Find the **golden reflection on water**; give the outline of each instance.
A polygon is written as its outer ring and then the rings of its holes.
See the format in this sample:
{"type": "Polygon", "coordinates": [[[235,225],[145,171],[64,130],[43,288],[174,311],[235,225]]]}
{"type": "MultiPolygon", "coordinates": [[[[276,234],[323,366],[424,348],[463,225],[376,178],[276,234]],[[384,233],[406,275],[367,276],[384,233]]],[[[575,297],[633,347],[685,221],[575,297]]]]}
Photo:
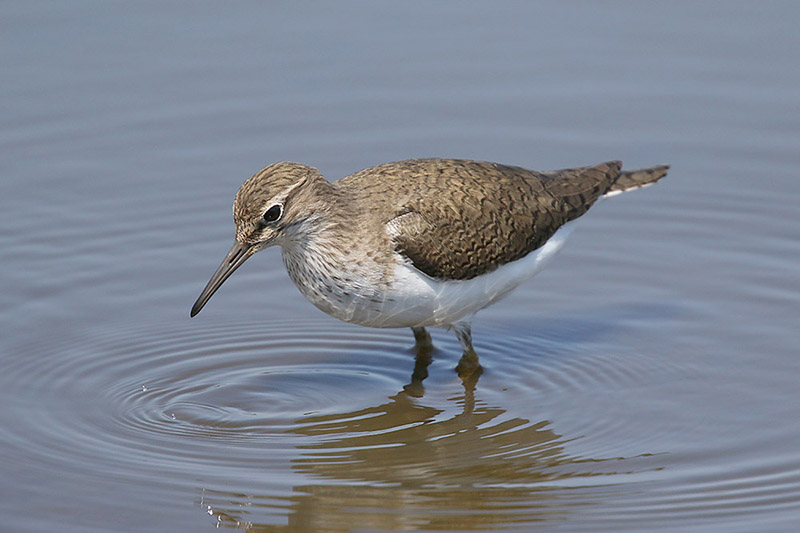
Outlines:
{"type": "Polygon", "coordinates": [[[448,399],[449,404],[458,406],[457,414],[445,415],[446,410],[425,405],[423,383],[431,358],[418,356],[411,382],[383,404],[351,412],[302,418],[287,432],[314,438],[314,444],[299,446],[301,457],[293,461],[292,470],[305,480],[316,479],[320,482],[295,485],[289,495],[260,495],[204,491],[203,504],[215,515],[220,525],[253,531],[299,530],[306,531],[346,531],[354,529],[391,529],[468,530],[511,527],[543,521],[561,521],[573,507],[597,502],[597,489],[604,484],[591,483],[587,477],[616,475],[622,458],[595,459],[570,456],[563,450],[567,439],[550,429],[551,423],[507,416],[505,409],[489,406],[474,398],[479,375],[464,383],[462,394],[448,399]],[[594,498],[572,498],[570,493],[588,489],[594,493],[594,498]],[[288,525],[277,525],[273,522],[285,520],[288,514],[288,525]]]}

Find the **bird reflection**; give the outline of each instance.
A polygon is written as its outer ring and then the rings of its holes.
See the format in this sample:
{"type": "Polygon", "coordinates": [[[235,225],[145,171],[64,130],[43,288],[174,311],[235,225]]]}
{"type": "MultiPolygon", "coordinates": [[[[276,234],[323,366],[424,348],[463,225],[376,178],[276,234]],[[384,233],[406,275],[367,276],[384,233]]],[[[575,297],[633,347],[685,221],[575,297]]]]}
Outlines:
{"type": "Polygon", "coordinates": [[[423,402],[424,382],[433,357],[433,349],[419,349],[409,384],[379,405],[345,413],[303,417],[286,432],[304,437],[312,443],[298,446],[300,457],[292,461],[292,471],[305,482],[294,487],[291,493],[279,496],[205,491],[203,500],[223,525],[255,531],[298,530],[348,531],[355,526],[364,529],[481,529],[550,520],[561,520],[574,506],[587,504],[579,495],[587,477],[615,473],[619,458],[605,460],[570,456],[563,447],[567,440],[552,430],[549,420],[534,421],[509,415],[506,410],[475,398],[479,374],[462,381],[463,390],[436,408],[423,402]],[[273,525],[282,520],[288,520],[288,526],[273,525]],[[601,471],[608,460],[609,472],[601,471]]]}

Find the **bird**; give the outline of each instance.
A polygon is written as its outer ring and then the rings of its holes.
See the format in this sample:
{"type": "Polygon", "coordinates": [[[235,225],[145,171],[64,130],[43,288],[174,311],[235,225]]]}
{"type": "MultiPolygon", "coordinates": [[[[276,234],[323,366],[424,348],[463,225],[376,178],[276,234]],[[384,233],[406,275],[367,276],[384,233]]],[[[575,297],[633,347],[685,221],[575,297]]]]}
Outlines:
{"type": "Polygon", "coordinates": [[[246,180],[235,195],[233,214],[236,229],[234,244],[193,305],[189,316],[196,316],[222,284],[252,255],[271,246],[280,246],[287,273],[302,294],[320,310],[342,321],[377,328],[411,328],[418,348],[432,347],[428,326],[453,330],[463,351],[456,370],[462,378],[482,369],[472,342],[471,323],[477,312],[501,300],[519,285],[542,270],[564,244],[576,221],[601,199],[651,185],[666,175],[668,164],[624,172],[620,161],[608,161],[598,165],[539,172],[517,166],[463,159],[428,158],[399,161],[370,167],[331,183],[314,167],[294,162],[273,162],[246,180]]]}

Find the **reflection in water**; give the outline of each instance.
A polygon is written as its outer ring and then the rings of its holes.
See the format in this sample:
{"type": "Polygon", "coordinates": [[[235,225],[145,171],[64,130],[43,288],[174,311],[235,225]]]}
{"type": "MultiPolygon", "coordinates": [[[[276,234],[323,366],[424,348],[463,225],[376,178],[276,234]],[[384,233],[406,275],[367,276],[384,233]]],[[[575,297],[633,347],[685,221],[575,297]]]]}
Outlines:
{"type": "MultiPolygon", "coordinates": [[[[536,422],[508,416],[503,408],[490,406],[475,398],[478,377],[464,383],[463,393],[447,400],[456,413],[425,405],[421,399],[430,353],[419,355],[409,385],[380,405],[346,413],[302,418],[287,432],[313,438],[313,443],[299,446],[303,456],[293,461],[292,471],[311,481],[294,487],[290,496],[247,495],[205,490],[201,504],[223,525],[256,531],[282,529],[273,522],[288,514],[288,528],[312,531],[349,530],[356,524],[363,529],[480,529],[562,519],[570,507],[598,500],[598,487],[611,482],[593,483],[587,477],[618,474],[620,458],[594,460],[569,456],[562,446],[568,441],[549,428],[549,421],[536,422]],[[592,500],[570,496],[588,490],[593,490],[592,500]],[[603,470],[602,464],[613,462],[616,468],[603,470]]],[[[649,468],[640,464],[638,471],[649,468]]]]}

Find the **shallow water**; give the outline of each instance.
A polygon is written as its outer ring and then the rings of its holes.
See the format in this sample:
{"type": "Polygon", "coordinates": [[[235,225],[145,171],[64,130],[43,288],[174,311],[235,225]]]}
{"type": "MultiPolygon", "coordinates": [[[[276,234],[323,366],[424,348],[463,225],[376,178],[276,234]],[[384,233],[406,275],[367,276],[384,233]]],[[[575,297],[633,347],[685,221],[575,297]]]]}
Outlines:
{"type": "Polygon", "coordinates": [[[800,518],[798,303],[800,299],[800,119],[797,8],[793,3],[548,4],[508,4],[503,9],[447,3],[396,5],[183,6],[102,4],[11,3],[0,20],[0,57],[3,61],[0,202],[0,281],[0,403],[0,529],[10,531],[200,531],[219,527],[258,530],[339,530],[792,531],[800,518]],[[453,334],[435,330],[432,359],[415,361],[411,331],[367,329],[340,323],[312,308],[290,283],[275,249],[260,254],[234,274],[197,318],[188,319],[189,308],[233,240],[230,205],[240,182],[269,161],[298,160],[315,166],[332,179],[383,161],[424,156],[469,157],[547,170],[620,158],[630,167],[671,163],[670,176],[653,187],[604,202],[587,214],[560,255],[543,273],[476,319],[473,336],[486,371],[465,384],[453,372],[460,351],[453,334]]]}

